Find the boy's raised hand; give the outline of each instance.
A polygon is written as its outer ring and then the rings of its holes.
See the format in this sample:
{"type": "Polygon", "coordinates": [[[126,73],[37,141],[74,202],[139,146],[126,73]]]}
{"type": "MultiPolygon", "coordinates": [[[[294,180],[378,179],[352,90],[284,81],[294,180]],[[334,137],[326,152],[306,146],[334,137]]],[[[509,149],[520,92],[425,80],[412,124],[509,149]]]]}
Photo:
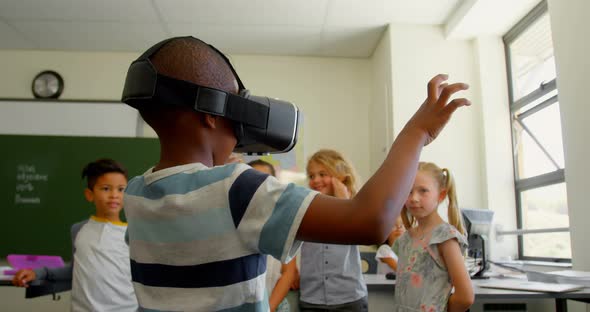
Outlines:
{"type": "MultiPolygon", "coordinates": [[[[305,214],[297,233],[297,239],[306,241],[341,244],[360,244],[365,245],[381,243],[391,232],[395,219],[400,213],[414,181],[422,147],[436,138],[457,108],[472,104],[466,99],[460,98],[449,101],[452,95],[469,87],[463,83],[447,84],[448,75],[436,75],[428,84],[428,97],[395,139],[385,161],[351,200],[328,196],[315,196],[305,214]]],[[[338,183],[333,182],[335,194],[338,183]]]]}
{"type": "Polygon", "coordinates": [[[428,84],[428,97],[406,125],[406,127],[413,127],[423,131],[427,134],[426,145],[433,141],[441,131],[449,120],[454,111],[461,106],[467,106],[471,104],[470,101],[464,98],[457,98],[448,103],[451,96],[455,93],[469,88],[468,84],[462,83],[447,84],[448,75],[444,74],[439,74],[431,79],[428,84]]]}
{"type": "Polygon", "coordinates": [[[28,287],[28,283],[36,278],[36,273],[32,270],[27,269],[23,269],[16,272],[14,276],[12,281],[13,285],[20,287],[28,287]]]}

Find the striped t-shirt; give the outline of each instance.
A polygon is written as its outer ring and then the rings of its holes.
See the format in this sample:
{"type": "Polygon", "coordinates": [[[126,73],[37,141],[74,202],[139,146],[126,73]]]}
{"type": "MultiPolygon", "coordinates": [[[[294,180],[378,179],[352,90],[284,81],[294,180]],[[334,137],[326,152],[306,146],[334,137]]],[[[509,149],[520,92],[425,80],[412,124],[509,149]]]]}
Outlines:
{"type": "Polygon", "coordinates": [[[290,260],[301,245],[301,241],[295,241],[295,236],[307,208],[317,192],[292,184],[286,185],[280,183],[273,177],[259,172],[244,164],[234,164],[209,168],[199,163],[195,163],[152,172],[152,169],[129,181],[124,199],[124,208],[127,220],[133,285],[141,308],[146,310],[185,311],[268,311],[268,296],[265,287],[266,253],[284,261],[290,260]]]}

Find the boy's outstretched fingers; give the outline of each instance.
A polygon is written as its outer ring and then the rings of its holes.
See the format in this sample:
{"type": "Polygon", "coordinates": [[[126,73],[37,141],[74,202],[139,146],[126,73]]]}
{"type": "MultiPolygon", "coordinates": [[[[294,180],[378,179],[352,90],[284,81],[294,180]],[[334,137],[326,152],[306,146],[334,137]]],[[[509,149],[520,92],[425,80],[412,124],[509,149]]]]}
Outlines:
{"type": "Polygon", "coordinates": [[[448,82],[447,84],[446,82],[441,84],[440,85],[438,89],[438,93],[437,96],[440,97],[441,92],[448,86],[448,82]]]}
{"type": "Polygon", "coordinates": [[[455,83],[445,86],[440,93],[440,97],[438,99],[438,103],[443,106],[446,105],[451,96],[455,93],[461,91],[469,89],[469,85],[464,83],[455,83]]]}
{"type": "Polygon", "coordinates": [[[428,82],[427,89],[427,94],[429,99],[434,100],[438,99],[439,96],[442,90],[440,88],[444,82],[448,79],[448,75],[446,74],[439,74],[435,76],[428,82]]]}
{"type": "Polygon", "coordinates": [[[450,115],[458,108],[464,106],[469,106],[472,104],[471,103],[468,99],[464,98],[458,98],[453,100],[448,104],[444,107],[443,112],[445,114],[450,115]]]}
{"type": "Polygon", "coordinates": [[[467,106],[471,104],[466,98],[460,98],[449,101],[454,94],[460,91],[467,90],[469,85],[462,83],[447,84],[448,75],[444,74],[439,74],[432,78],[428,83],[428,97],[407,124],[406,126],[410,128],[417,128],[427,134],[425,145],[428,145],[431,141],[435,139],[446,124],[455,110],[462,106],[467,106]]]}

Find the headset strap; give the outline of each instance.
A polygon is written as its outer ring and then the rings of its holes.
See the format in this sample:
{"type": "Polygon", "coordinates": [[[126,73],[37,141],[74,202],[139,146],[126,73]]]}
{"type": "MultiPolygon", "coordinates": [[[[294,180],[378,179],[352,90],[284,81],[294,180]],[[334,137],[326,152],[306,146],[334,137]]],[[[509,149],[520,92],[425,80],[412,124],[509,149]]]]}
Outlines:
{"type": "Polygon", "coordinates": [[[181,106],[189,106],[199,112],[215,115],[222,116],[231,120],[266,130],[269,112],[269,104],[261,103],[249,100],[240,96],[216,89],[197,85],[189,82],[172,78],[161,74],[157,74],[157,82],[152,99],[165,103],[181,106]]]}

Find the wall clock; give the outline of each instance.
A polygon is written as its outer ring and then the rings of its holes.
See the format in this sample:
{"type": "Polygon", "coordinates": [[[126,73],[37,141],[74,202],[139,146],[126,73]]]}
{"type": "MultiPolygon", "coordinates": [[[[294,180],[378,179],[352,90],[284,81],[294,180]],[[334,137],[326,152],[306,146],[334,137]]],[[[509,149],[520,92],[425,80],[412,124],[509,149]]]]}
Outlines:
{"type": "Polygon", "coordinates": [[[62,94],[64,87],[64,81],[62,77],[56,71],[46,70],[48,71],[43,71],[36,75],[32,83],[32,91],[35,98],[48,99],[56,99],[62,94]]]}

